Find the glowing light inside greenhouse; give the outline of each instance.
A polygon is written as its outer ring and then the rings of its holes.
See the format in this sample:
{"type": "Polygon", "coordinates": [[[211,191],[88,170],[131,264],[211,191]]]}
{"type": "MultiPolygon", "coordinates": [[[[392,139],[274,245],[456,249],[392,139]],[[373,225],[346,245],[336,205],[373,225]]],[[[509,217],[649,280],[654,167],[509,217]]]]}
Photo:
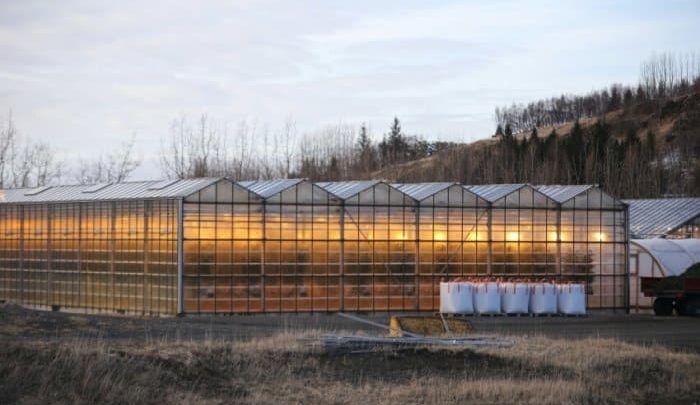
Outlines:
{"type": "Polygon", "coordinates": [[[220,179],[193,179],[171,182],[162,189],[148,189],[145,183],[106,186],[85,195],[80,186],[59,186],[31,195],[4,189],[6,200],[0,206],[0,299],[26,304],[155,314],[338,311],[435,311],[439,302],[439,281],[458,278],[547,279],[587,283],[589,308],[618,308],[624,305],[627,238],[625,206],[595,187],[581,189],[581,198],[553,199],[531,185],[490,185],[469,187],[451,183],[395,185],[379,182],[314,183],[301,180],[258,181],[249,183],[220,179]],[[127,199],[110,190],[117,187],[136,190],[127,199]]]}

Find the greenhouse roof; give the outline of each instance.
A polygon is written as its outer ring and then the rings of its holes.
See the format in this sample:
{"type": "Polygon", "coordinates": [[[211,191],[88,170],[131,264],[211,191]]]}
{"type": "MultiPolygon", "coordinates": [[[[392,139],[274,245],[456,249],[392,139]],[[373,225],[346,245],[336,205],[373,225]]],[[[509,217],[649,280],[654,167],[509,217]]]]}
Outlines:
{"type": "Polygon", "coordinates": [[[392,184],[392,186],[416,200],[421,201],[457,183],[441,182],[434,182],[432,183],[414,183],[392,184]]]}
{"type": "Polygon", "coordinates": [[[541,185],[535,187],[538,191],[559,203],[565,202],[581,194],[594,187],[593,185],[541,185]]]}
{"type": "Polygon", "coordinates": [[[641,239],[631,240],[631,242],[641,247],[653,257],[661,267],[666,276],[677,276],[682,274],[691,266],[700,262],[700,239],[672,239],[655,238],[651,239],[641,239]]]}
{"type": "Polygon", "coordinates": [[[363,191],[381,182],[373,180],[367,181],[351,181],[329,182],[319,182],[315,184],[341,199],[347,199],[354,196],[363,191]]]}
{"type": "Polygon", "coordinates": [[[173,199],[186,197],[222,179],[223,178],[198,178],[194,179],[156,181],[148,181],[113,183],[90,185],[46,186],[34,188],[21,188],[0,190],[0,202],[9,203],[30,203],[84,201],[115,200],[173,199]]]}
{"type": "Polygon", "coordinates": [[[625,203],[629,205],[630,227],[630,231],[633,236],[637,238],[648,238],[661,237],[700,216],[700,198],[662,198],[660,199],[638,199],[624,200],[625,203]]]}
{"type": "Polygon", "coordinates": [[[528,184],[493,184],[491,185],[486,185],[464,186],[470,191],[490,202],[494,202],[502,198],[527,185],[528,184]]]}
{"type": "Polygon", "coordinates": [[[264,198],[268,198],[302,182],[305,179],[279,179],[277,180],[266,180],[244,181],[238,182],[239,185],[264,198]]]}
{"type": "MultiPolygon", "coordinates": [[[[220,177],[211,178],[203,178],[176,180],[147,181],[86,185],[52,186],[0,190],[0,203],[25,203],[94,201],[160,199],[173,199],[187,197],[219,181],[229,181],[238,185],[263,199],[268,199],[292,187],[308,181],[304,179],[291,179],[236,181],[220,177]]],[[[405,183],[389,184],[375,180],[362,180],[358,181],[316,182],[312,183],[341,200],[348,200],[368,189],[380,185],[391,188],[417,202],[423,201],[427,198],[453,186],[460,186],[459,183],[445,182],[405,183]]],[[[595,187],[590,185],[570,186],[532,186],[528,184],[496,184],[488,185],[461,186],[466,190],[489,202],[495,202],[525,187],[531,187],[557,203],[563,203],[595,187]]],[[[700,215],[700,199],[689,199],[694,201],[695,216],[700,215]]],[[[663,215],[679,214],[676,209],[671,209],[663,215]]],[[[634,225],[634,215],[631,221],[634,225]]]]}

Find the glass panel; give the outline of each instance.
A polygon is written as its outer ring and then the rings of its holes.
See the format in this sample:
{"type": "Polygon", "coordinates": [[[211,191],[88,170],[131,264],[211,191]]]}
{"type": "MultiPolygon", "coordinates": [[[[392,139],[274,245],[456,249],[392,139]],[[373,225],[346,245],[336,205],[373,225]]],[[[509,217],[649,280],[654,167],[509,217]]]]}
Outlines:
{"type": "MultiPolygon", "coordinates": [[[[607,208],[604,194],[594,189],[558,209],[527,186],[508,196],[508,205],[489,207],[459,186],[452,186],[425,200],[420,207],[383,183],[363,191],[355,203],[342,205],[310,182],[302,182],[284,191],[275,201],[261,202],[239,187],[223,180],[190,197],[183,206],[184,302],[185,312],[223,312],[377,310],[433,311],[439,308],[439,281],[473,276],[586,282],[589,308],[623,308],[627,257],[625,210],[607,208]]],[[[177,300],[177,202],[164,200],[19,205],[0,204],[0,298],[31,304],[143,313],[175,313],[177,300]]]]}

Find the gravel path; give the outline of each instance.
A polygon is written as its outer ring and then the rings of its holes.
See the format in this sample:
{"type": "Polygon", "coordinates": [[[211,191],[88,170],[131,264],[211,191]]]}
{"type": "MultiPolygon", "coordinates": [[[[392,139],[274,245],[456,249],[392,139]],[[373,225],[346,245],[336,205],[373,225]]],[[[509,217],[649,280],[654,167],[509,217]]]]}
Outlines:
{"type": "MultiPolygon", "coordinates": [[[[9,304],[0,305],[0,340],[40,340],[97,338],[138,342],[159,341],[243,340],[273,335],[283,331],[293,331],[314,329],[331,332],[378,334],[384,332],[375,327],[359,323],[331,314],[288,314],[196,316],[165,318],[150,318],[123,316],[86,314],[32,310],[9,304]]],[[[553,338],[576,339],[588,337],[598,337],[613,338],[634,343],[657,344],[700,353],[700,318],[682,317],[656,317],[652,315],[631,315],[594,313],[584,318],[478,317],[467,317],[473,324],[477,333],[491,333],[522,336],[544,336],[553,338]]],[[[388,314],[368,314],[360,316],[388,325],[388,314]]]]}

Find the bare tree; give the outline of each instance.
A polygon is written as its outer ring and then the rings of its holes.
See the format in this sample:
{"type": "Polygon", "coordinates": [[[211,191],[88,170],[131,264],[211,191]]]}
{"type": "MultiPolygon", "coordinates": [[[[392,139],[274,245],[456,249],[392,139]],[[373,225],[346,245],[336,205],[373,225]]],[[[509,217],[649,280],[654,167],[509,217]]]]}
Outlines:
{"type": "Polygon", "coordinates": [[[12,167],[12,162],[13,158],[12,155],[15,143],[16,131],[12,118],[12,114],[10,111],[8,115],[7,125],[0,130],[0,188],[4,188],[10,182],[10,178],[12,167]]]}
{"type": "Polygon", "coordinates": [[[341,124],[326,127],[319,132],[302,135],[297,154],[297,168],[291,175],[318,180],[322,179],[331,180],[339,180],[346,179],[352,176],[353,169],[357,166],[355,162],[356,154],[354,146],[355,130],[352,126],[341,124]]]}
{"type": "Polygon", "coordinates": [[[0,188],[13,187],[33,187],[46,185],[59,180],[61,176],[61,166],[56,160],[54,152],[47,143],[39,142],[34,142],[29,139],[24,139],[19,136],[10,111],[8,115],[7,124],[0,129],[0,188]]]}
{"type": "Polygon", "coordinates": [[[168,177],[180,178],[201,177],[209,174],[211,156],[214,154],[215,143],[214,138],[215,134],[208,128],[208,121],[206,115],[201,115],[196,131],[190,124],[185,116],[173,121],[171,127],[169,141],[166,146],[161,152],[161,166],[168,177]]]}
{"type": "Polygon", "coordinates": [[[270,161],[276,150],[276,145],[270,138],[270,131],[266,123],[261,134],[262,143],[261,144],[262,150],[258,154],[259,156],[257,160],[261,170],[260,177],[267,179],[274,177],[274,166],[270,161]]]}
{"type": "Polygon", "coordinates": [[[168,177],[182,178],[186,178],[190,172],[190,162],[187,154],[192,150],[193,134],[190,128],[188,128],[185,116],[181,116],[178,120],[174,120],[171,124],[169,141],[165,149],[161,151],[161,166],[168,177]]]}
{"type": "MultiPolygon", "coordinates": [[[[160,158],[162,170],[168,178],[187,178],[213,176],[230,176],[238,165],[236,158],[229,147],[228,131],[226,126],[217,125],[205,115],[201,115],[195,127],[192,126],[184,116],[172,122],[169,139],[164,142],[164,147],[161,151],[160,158]]],[[[249,159],[249,154],[244,150],[240,155],[245,155],[245,159],[249,159]]],[[[241,143],[246,146],[250,140],[246,140],[241,143]]]]}
{"type": "Polygon", "coordinates": [[[35,174],[35,182],[37,186],[43,186],[52,183],[54,179],[60,178],[60,165],[57,165],[53,150],[45,143],[38,142],[31,146],[33,158],[33,162],[35,174]]]}
{"type": "Polygon", "coordinates": [[[231,144],[232,150],[227,164],[230,168],[227,174],[236,179],[249,179],[263,177],[271,177],[272,173],[265,175],[267,165],[268,156],[264,153],[259,153],[255,146],[265,148],[266,146],[268,132],[265,126],[259,134],[257,123],[243,120],[238,125],[231,144]],[[262,136],[262,146],[260,139],[262,136]]]}
{"type": "Polygon", "coordinates": [[[282,148],[282,159],[280,169],[280,171],[283,177],[289,177],[292,170],[292,164],[295,153],[294,148],[296,144],[296,122],[289,116],[285,121],[282,131],[281,131],[279,140],[282,148]]]}
{"type": "Polygon", "coordinates": [[[140,160],[134,156],[135,134],[132,134],[131,138],[122,144],[121,148],[114,152],[104,155],[100,155],[96,158],[91,160],[80,160],[73,176],[75,181],[81,184],[110,183],[118,183],[126,180],[140,164],[140,160]]]}
{"type": "Polygon", "coordinates": [[[667,53],[655,54],[641,64],[640,71],[640,82],[649,98],[657,98],[676,95],[680,92],[686,91],[700,76],[700,60],[695,53],[678,54],[667,53]]]}
{"type": "Polygon", "coordinates": [[[114,163],[111,166],[115,168],[111,180],[115,182],[121,182],[127,179],[134,170],[140,166],[140,160],[134,156],[134,148],[136,136],[132,134],[131,138],[123,144],[121,150],[115,155],[110,155],[110,161],[114,163]]]}
{"type": "Polygon", "coordinates": [[[15,156],[13,167],[13,187],[34,187],[43,186],[49,184],[54,180],[60,178],[60,173],[59,166],[56,162],[54,153],[47,144],[40,142],[33,143],[28,141],[15,156]]]}

